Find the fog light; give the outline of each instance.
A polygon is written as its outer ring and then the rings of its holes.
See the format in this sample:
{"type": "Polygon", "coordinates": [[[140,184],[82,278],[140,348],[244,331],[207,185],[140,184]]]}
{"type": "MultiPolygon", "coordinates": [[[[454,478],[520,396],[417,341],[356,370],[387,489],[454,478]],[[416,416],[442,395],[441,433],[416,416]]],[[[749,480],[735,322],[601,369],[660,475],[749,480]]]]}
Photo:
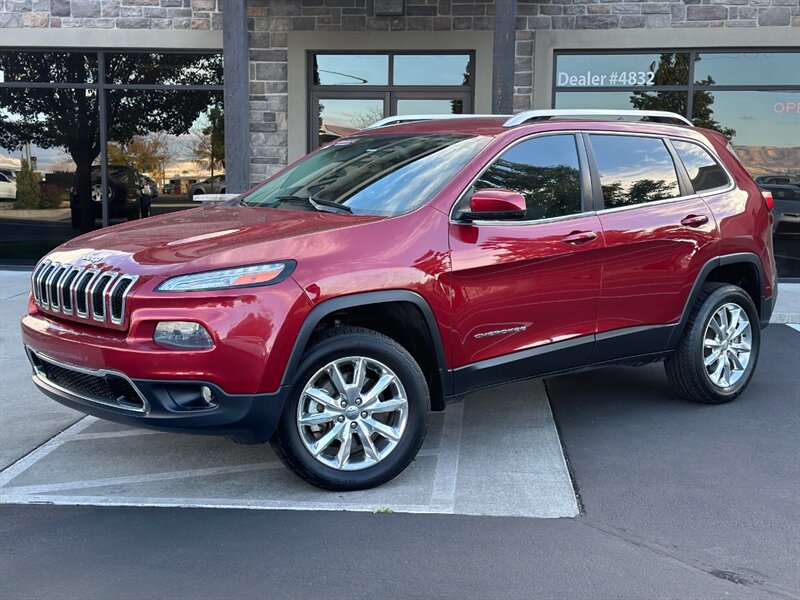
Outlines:
{"type": "Polygon", "coordinates": [[[215,397],[213,391],[207,386],[201,386],[201,395],[204,401],[207,405],[212,406],[215,404],[215,397]]]}
{"type": "Polygon", "coordinates": [[[213,347],[213,341],[207,330],[200,323],[181,321],[162,321],[157,324],[153,337],[154,342],[163,346],[184,349],[205,349],[213,347]]]}

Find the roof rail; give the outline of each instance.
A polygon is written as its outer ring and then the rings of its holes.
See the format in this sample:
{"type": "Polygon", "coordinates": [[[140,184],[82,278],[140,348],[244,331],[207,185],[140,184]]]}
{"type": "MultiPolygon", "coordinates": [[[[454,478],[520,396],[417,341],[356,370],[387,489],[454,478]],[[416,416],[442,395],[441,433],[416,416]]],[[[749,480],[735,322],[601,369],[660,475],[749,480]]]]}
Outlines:
{"type": "Polygon", "coordinates": [[[504,123],[504,127],[514,127],[530,121],[547,120],[556,118],[583,117],[602,117],[606,120],[614,119],[621,120],[625,117],[633,117],[643,120],[661,123],[694,126],[690,120],[676,113],[664,111],[642,110],[618,110],[596,109],[550,109],[546,110],[533,110],[520,113],[510,118],[504,123]]]}
{"type": "Polygon", "coordinates": [[[472,118],[510,117],[510,115],[476,114],[422,114],[418,115],[399,115],[387,117],[379,120],[363,129],[374,129],[409,122],[433,120],[472,118]]]}

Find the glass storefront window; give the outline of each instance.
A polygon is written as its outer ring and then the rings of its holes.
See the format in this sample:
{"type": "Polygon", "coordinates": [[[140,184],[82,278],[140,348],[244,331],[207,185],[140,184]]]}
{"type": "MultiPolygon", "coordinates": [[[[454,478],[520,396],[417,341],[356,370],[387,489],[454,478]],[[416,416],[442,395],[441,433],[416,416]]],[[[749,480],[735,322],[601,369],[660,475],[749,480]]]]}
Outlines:
{"type": "Polygon", "coordinates": [[[696,55],[694,70],[695,84],[700,85],[775,85],[800,84],[800,52],[757,52],[711,53],[701,52],[696,55]]]}
{"type": "Polygon", "coordinates": [[[397,100],[395,114],[400,115],[425,114],[463,114],[463,100],[459,99],[401,99],[397,100]]]}
{"type": "Polygon", "coordinates": [[[343,99],[327,98],[320,98],[318,102],[319,120],[319,145],[323,145],[340,137],[349,135],[370,125],[384,116],[384,99],[365,99],[347,98],[343,99]]]}
{"type": "Polygon", "coordinates": [[[32,264],[54,247],[80,233],[108,224],[195,206],[191,194],[224,192],[224,149],[222,63],[221,54],[4,51],[0,53],[0,261],[7,264],[32,264]],[[108,163],[101,164],[101,139],[107,138],[108,163]],[[107,130],[102,131],[100,108],[105,94],[107,130]],[[102,56],[108,66],[103,74],[97,70],[102,56]],[[143,89],[129,89],[125,86],[160,85],[143,89]],[[21,87],[26,83],[47,84],[39,87],[21,87]],[[107,187],[103,189],[103,174],[107,176],[107,187]],[[187,85],[205,87],[188,90],[187,85]]]}
{"type": "Polygon", "coordinates": [[[97,53],[26,51],[0,51],[0,83],[75,83],[80,84],[97,82],[97,53]]]}
{"type": "Polygon", "coordinates": [[[175,86],[184,85],[223,85],[223,66],[222,55],[215,53],[204,54],[188,53],[129,52],[123,53],[106,54],[106,82],[115,85],[151,84],[175,86]]]}
{"type": "Polygon", "coordinates": [[[689,78],[689,53],[669,53],[627,54],[616,53],[612,54],[594,54],[558,55],[555,75],[557,87],[586,87],[590,88],[671,85],[687,85],[689,78]]]}
{"type": "Polygon", "coordinates": [[[460,86],[470,84],[471,74],[471,58],[469,54],[455,55],[419,55],[415,54],[403,55],[394,55],[394,69],[393,84],[398,85],[451,86],[460,86]]]}
{"type": "Polygon", "coordinates": [[[574,109],[627,109],[665,110],[682,114],[686,114],[688,92],[678,92],[664,91],[658,92],[604,91],[599,92],[593,91],[589,92],[556,92],[555,108],[574,109]]]}
{"type": "Polygon", "coordinates": [[[340,55],[334,54],[317,54],[314,58],[313,81],[315,85],[339,85],[348,86],[385,85],[389,83],[389,55],[349,54],[340,55]]]}

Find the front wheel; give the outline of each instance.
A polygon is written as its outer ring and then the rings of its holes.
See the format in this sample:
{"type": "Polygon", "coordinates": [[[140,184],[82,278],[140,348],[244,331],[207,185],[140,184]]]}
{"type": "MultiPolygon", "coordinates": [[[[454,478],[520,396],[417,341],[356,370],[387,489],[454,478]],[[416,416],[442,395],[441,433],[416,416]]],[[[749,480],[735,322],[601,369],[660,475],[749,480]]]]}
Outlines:
{"type": "Polygon", "coordinates": [[[666,373],[673,387],[689,400],[709,404],[717,404],[731,401],[739,395],[749,383],[757,363],[760,347],[759,317],[752,299],[746,292],[737,286],[719,283],[710,283],[703,286],[675,353],[665,361],[666,373]]]}
{"type": "Polygon", "coordinates": [[[394,340],[374,331],[355,327],[341,327],[322,334],[315,339],[301,361],[296,380],[272,443],[278,455],[288,467],[305,480],[318,487],[341,491],[365,489],[382,484],[402,472],[417,454],[426,433],[428,421],[429,393],[425,378],[412,356],[394,340]]]}

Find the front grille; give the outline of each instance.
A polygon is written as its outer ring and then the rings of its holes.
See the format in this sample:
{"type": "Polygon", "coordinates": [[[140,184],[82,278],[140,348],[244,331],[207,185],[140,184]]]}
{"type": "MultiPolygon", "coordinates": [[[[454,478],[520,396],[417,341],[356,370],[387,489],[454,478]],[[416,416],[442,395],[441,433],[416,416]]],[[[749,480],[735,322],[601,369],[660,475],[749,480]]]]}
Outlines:
{"type": "Polygon", "coordinates": [[[86,400],[113,406],[127,410],[142,412],[146,411],[146,404],[130,381],[123,376],[103,371],[91,371],[56,363],[42,356],[31,351],[31,358],[37,377],[50,385],[86,400]]]}
{"type": "Polygon", "coordinates": [[[96,269],[81,267],[45,260],[37,266],[32,276],[32,290],[36,305],[45,311],[90,320],[97,323],[110,323],[121,326],[125,321],[126,297],[138,277],[133,275],[124,275],[108,271],[102,272],[96,269]]]}

